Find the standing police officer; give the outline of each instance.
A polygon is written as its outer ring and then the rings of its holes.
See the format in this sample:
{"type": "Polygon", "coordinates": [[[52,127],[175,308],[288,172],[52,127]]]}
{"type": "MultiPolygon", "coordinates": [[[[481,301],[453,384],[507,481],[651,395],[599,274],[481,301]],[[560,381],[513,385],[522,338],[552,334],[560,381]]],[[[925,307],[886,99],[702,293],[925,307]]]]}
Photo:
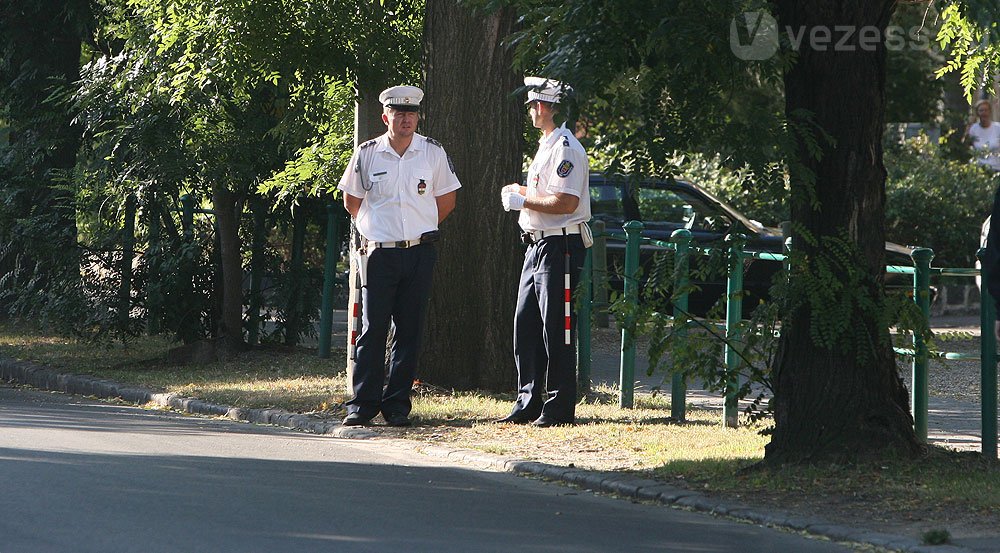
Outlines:
{"type": "Polygon", "coordinates": [[[498,421],[547,427],[574,423],[576,399],[576,351],[571,339],[576,320],[570,300],[570,291],[576,287],[591,238],[586,222],[591,218],[589,188],[589,164],[585,150],[565,124],[557,127],[554,120],[563,96],[570,89],[559,82],[537,77],[527,77],[524,81],[529,90],[527,103],[533,126],[542,131],[538,150],[529,168],[526,185],[511,184],[502,188],[501,197],[504,210],[521,210],[519,218],[523,241],[528,245],[521,274],[514,323],[514,357],[518,372],[518,397],[510,415],[498,421]]]}
{"type": "Polygon", "coordinates": [[[439,142],[416,133],[423,91],[413,86],[396,86],[383,91],[378,98],[383,106],[382,120],[388,128],[386,133],[357,147],[338,186],[344,192],[344,205],[353,218],[361,237],[362,311],[363,315],[361,332],[357,339],[352,398],[347,404],[348,416],[342,421],[345,426],[366,425],[380,412],[389,426],[409,426],[410,393],[415,376],[425,313],[429,297],[439,224],[454,210],[459,182],[449,158],[439,142]],[[385,353],[388,330],[392,322],[395,326],[387,384],[385,380],[385,353]]]}

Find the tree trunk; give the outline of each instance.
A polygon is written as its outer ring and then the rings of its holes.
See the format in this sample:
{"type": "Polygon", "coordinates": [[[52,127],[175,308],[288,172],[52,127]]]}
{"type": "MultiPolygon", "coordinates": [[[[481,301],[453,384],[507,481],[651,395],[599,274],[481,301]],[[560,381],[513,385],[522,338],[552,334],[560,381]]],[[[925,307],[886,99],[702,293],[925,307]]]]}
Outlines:
{"type": "Polygon", "coordinates": [[[244,349],[245,345],[242,329],[242,308],[243,304],[242,287],[243,268],[239,235],[239,221],[238,214],[241,207],[238,196],[228,189],[216,187],[213,192],[213,205],[218,226],[223,288],[222,312],[219,327],[219,339],[226,348],[236,350],[244,349]]]}
{"type": "Polygon", "coordinates": [[[501,210],[498,190],[505,184],[521,181],[523,110],[522,98],[511,95],[522,83],[512,69],[512,51],[500,43],[514,28],[515,12],[506,9],[489,15],[473,12],[450,0],[428,0],[426,7],[424,39],[426,79],[421,132],[442,142],[450,156],[463,186],[459,191],[456,211],[443,223],[419,374],[421,378],[440,386],[459,389],[513,390],[515,375],[512,356],[512,327],[518,269],[523,254],[517,236],[516,214],[501,210]]]}
{"type": "MultiPolygon", "coordinates": [[[[779,29],[805,30],[797,61],[785,75],[786,113],[789,119],[803,124],[802,109],[813,115],[815,124],[832,138],[832,144],[820,139],[823,154],[819,160],[811,156],[802,135],[798,133],[798,165],[791,163],[793,247],[815,261],[823,248],[809,243],[808,236],[845,238],[858,249],[857,269],[863,270],[866,284],[856,293],[880,306],[883,297],[885,172],[881,144],[884,129],[886,50],[881,39],[870,52],[858,45],[858,30],[871,25],[883,31],[888,23],[894,1],[838,2],[781,0],[779,4],[779,29]],[[833,31],[831,42],[810,45],[810,31],[819,26],[833,31]],[[856,29],[852,40],[834,48],[841,37],[838,25],[856,29]],[[853,44],[855,51],[842,51],[853,44]]],[[[834,347],[819,345],[813,337],[824,328],[813,326],[831,321],[807,303],[786,316],[774,378],[775,429],[764,460],[769,463],[852,460],[886,453],[915,454],[920,448],[913,430],[906,391],[896,368],[887,327],[876,310],[854,302],[849,325],[834,347]]],[[[848,281],[846,270],[834,270],[834,277],[848,281]]]]}

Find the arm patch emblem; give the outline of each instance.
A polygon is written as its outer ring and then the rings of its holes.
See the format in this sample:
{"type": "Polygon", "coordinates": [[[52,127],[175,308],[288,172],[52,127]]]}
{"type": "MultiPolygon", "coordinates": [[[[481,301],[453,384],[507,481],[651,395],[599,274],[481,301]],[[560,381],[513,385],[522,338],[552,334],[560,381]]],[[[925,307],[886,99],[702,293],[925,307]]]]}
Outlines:
{"type": "Polygon", "coordinates": [[[559,177],[564,178],[570,174],[574,167],[572,163],[568,160],[564,160],[557,166],[556,173],[559,177]]]}

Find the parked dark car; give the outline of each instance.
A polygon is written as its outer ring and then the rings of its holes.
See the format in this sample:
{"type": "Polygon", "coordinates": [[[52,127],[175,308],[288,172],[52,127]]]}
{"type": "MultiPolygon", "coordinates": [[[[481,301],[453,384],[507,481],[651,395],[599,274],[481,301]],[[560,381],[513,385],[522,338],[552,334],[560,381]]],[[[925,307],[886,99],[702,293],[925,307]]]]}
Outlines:
{"type": "MultiPolygon", "coordinates": [[[[719,244],[727,234],[744,234],[747,238],[745,251],[782,253],[783,241],[781,231],[750,219],[697,185],[688,181],[644,180],[639,182],[619,176],[610,177],[594,172],[590,177],[590,191],[593,220],[604,222],[608,231],[622,233],[624,222],[634,220],[644,222],[643,236],[668,242],[674,230],[685,228],[691,231],[694,244],[719,244]]],[[[744,316],[766,298],[774,276],[781,268],[781,262],[748,259],[744,275],[744,316]]],[[[695,283],[701,290],[688,296],[691,313],[703,315],[723,296],[726,286],[725,275],[720,275],[695,283]]],[[[613,289],[621,289],[624,260],[624,242],[607,241],[609,282],[613,289]]],[[[887,264],[912,266],[909,254],[914,249],[886,241],[886,260],[887,264]]],[[[886,274],[887,288],[912,289],[912,276],[900,274],[886,274]]],[[[641,252],[642,265],[648,269],[652,255],[663,248],[643,246],[641,252]]]]}

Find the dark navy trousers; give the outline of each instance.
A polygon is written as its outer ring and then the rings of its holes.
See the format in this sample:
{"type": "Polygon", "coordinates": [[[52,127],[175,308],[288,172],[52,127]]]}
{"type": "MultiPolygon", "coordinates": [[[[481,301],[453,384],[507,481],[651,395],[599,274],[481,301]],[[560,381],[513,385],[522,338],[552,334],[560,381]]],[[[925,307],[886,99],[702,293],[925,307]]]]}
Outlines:
{"type": "Polygon", "coordinates": [[[566,251],[569,251],[570,290],[575,291],[584,261],[585,249],[580,235],[559,236],[544,238],[528,246],[520,278],[514,323],[514,355],[518,373],[518,395],[512,414],[534,419],[542,414],[561,422],[574,422],[577,390],[576,375],[577,361],[575,343],[576,314],[575,305],[571,302],[570,344],[565,344],[565,295],[566,251]]]}
{"type": "Polygon", "coordinates": [[[362,329],[356,343],[357,347],[352,381],[354,396],[347,404],[347,413],[357,413],[369,419],[381,412],[385,415],[408,415],[411,409],[410,393],[415,378],[425,315],[430,292],[433,269],[437,256],[434,244],[422,244],[409,248],[377,248],[369,254],[367,269],[367,282],[362,289],[362,329]],[[386,381],[386,342],[390,324],[396,325],[386,381]]]}

